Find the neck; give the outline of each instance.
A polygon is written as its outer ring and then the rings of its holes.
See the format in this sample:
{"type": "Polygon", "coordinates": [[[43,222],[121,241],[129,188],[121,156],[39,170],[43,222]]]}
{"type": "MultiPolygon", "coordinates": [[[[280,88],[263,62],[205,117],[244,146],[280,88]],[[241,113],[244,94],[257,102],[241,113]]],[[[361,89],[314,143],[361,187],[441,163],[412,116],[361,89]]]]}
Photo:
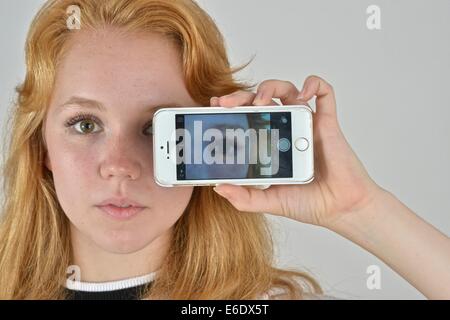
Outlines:
{"type": "Polygon", "coordinates": [[[71,226],[72,254],[72,264],[78,266],[80,271],[79,280],[83,282],[107,282],[127,279],[147,275],[156,271],[160,268],[165,257],[170,243],[171,229],[153,240],[150,244],[137,251],[124,253],[110,252],[100,247],[90,239],[71,226]]]}

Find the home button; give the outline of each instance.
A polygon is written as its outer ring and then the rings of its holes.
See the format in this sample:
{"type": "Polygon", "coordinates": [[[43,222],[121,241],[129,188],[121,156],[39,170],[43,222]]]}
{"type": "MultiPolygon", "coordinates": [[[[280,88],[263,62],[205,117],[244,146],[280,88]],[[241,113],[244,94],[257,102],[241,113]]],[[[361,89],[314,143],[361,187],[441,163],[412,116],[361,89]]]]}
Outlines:
{"type": "Polygon", "coordinates": [[[298,149],[300,151],[304,151],[308,149],[309,145],[309,141],[305,138],[301,137],[302,138],[297,138],[294,145],[295,145],[296,149],[298,149]]]}

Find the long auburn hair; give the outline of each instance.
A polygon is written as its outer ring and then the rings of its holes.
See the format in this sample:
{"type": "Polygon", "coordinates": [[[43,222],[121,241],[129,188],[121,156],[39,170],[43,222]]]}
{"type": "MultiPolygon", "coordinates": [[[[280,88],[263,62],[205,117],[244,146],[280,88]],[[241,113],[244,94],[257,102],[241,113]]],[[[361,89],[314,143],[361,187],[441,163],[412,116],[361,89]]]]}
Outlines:
{"type": "MultiPolygon", "coordinates": [[[[212,18],[192,0],[50,0],[45,3],[32,21],[26,40],[26,79],[16,87],[17,97],[10,111],[11,117],[8,123],[10,137],[5,141],[6,150],[3,169],[4,196],[0,226],[0,299],[66,299],[64,285],[72,255],[69,222],[58,202],[51,172],[44,165],[46,146],[43,134],[43,126],[58,64],[66,49],[65,44],[75,30],[67,27],[68,7],[77,5],[81,13],[81,28],[97,29],[111,25],[127,31],[158,32],[173,40],[179,50],[186,87],[192,98],[202,105],[209,105],[210,96],[220,96],[239,90],[249,90],[256,85],[235,81],[232,75],[247,66],[250,62],[236,68],[230,68],[223,38],[212,18]]],[[[150,289],[143,293],[143,298],[198,299],[254,299],[271,288],[284,288],[288,298],[297,299],[307,292],[322,293],[322,289],[313,278],[305,272],[275,268],[273,241],[268,221],[263,214],[238,212],[229,202],[219,196],[209,187],[195,187],[191,199],[183,214],[175,224],[169,251],[150,289]]]]}

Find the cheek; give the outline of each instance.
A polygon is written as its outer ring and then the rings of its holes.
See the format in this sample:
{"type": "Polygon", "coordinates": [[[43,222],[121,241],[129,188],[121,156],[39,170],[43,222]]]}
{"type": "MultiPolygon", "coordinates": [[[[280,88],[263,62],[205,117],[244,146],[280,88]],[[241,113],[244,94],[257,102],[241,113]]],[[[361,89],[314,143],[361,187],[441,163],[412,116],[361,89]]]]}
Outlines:
{"type": "Polygon", "coordinates": [[[149,195],[150,200],[151,198],[152,207],[154,211],[160,213],[162,219],[177,220],[181,216],[188,204],[192,194],[193,187],[186,187],[188,186],[165,188],[160,186],[153,182],[153,189],[149,195]]]}
{"type": "Polygon", "coordinates": [[[56,192],[61,205],[65,212],[69,214],[80,212],[81,206],[86,204],[86,195],[93,191],[93,189],[96,173],[97,161],[94,150],[89,150],[93,147],[77,147],[66,142],[64,143],[55,143],[49,153],[52,165],[52,169],[56,192]]]}

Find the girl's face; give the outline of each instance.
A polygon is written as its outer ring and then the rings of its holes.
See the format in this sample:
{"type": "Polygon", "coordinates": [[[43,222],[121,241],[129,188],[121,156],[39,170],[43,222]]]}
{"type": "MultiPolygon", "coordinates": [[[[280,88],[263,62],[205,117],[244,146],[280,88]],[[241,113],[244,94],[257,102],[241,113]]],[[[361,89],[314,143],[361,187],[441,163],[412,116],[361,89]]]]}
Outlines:
{"type": "Polygon", "coordinates": [[[73,36],[69,49],[57,69],[55,85],[44,128],[48,152],[46,160],[46,167],[52,171],[57,195],[61,206],[71,223],[72,236],[88,240],[90,244],[112,253],[132,253],[144,248],[159,238],[165,238],[186,207],[192,194],[193,187],[164,188],[155,184],[153,176],[152,139],[150,122],[157,106],[195,106],[183,82],[181,63],[176,48],[160,34],[135,35],[131,34],[124,35],[104,30],[100,32],[81,32],[73,36]],[[101,202],[114,197],[125,197],[146,207],[137,214],[127,219],[116,219],[97,207],[101,202]]]}

